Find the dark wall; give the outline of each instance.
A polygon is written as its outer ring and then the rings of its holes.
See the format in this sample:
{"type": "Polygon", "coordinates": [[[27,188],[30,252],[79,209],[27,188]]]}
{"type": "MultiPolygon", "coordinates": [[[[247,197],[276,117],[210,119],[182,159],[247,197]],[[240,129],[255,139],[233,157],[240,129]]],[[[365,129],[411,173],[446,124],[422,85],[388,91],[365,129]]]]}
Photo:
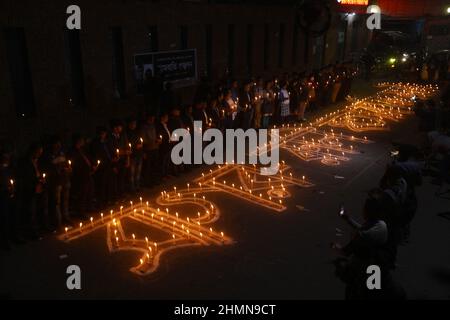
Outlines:
{"type": "MultiPolygon", "coordinates": [[[[35,139],[39,135],[56,132],[68,135],[75,131],[92,134],[96,125],[106,124],[111,117],[124,117],[135,114],[144,99],[136,93],[136,86],[133,76],[133,54],[151,51],[155,41],[149,38],[149,30],[157,30],[157,46],[160,51],[180,49],[180,30],[186,33],[187,48],[197,48],[198,58],[198,75],[204,75],[207,69],[207,52],[211,52],[210,71],[214,80],[224,76],[230,60],[234,63],[232,69],[236,77],[245,78],[249,70],[258,75],[268,75],[278,72],[304,69],[303,58],[293,59],[292,53],[303,54],[302,46],[304,37],[302,32],[294,33],[294,13],[291,5],[268,5],[210,4],[204,1],[198,3],[174,0],[164,1],[120,0],[76,1],[81,8],[81,29],[78,35],[68,34],[65,26],[67,16],[66,9],[73,1],[30,1],[19,0],[7,2],[0,11],[0,26],[2,30],[0,37],[0,136],[12,136],[19,143],[35,139]],[[31,81],[23,87],[15,85],[12,64],[10,44],[5,33],[8,28],[22,30],[26,50],[22,52],[25,56],[19,64],[29,63],[21,69],[29,70],[20,74],[31,81]],[[17,88],[26,88],[33,97],[25,99],[34,110],[24,116],[17,112],[18,100],[17,88]],[[264,25],[268,25],[269,39],[267,69],[264,69],[264,25]],[[234,52],[231,60],[228,50],[229,25],[234,25],[234,52]],[[116,80],[119,75],[123,79],[119,85],[124,94],[117,95],[117,84],[116,80]],[[298,37],[297,42],[300,47],[296,50],[292,50],[294,34],[298,37]],[[210,47],[207,51],[207,29],[211,32],[210,47]],[[284,27],[282,43],[280,43],[280,24],[284,27]],[[123,68],[112,67],[118,61],[123,64],[123,68]],[[247,67],[250,53],[252,63],[251,68],[247,67]],[[251,42],[247,36],[248,30],[252,30],[251,42]],[[252,44],[253,50],[247,51],[247,43],[252,44]],[[117,51],[123,47],[122,57],[117,51]],[[118,45],[117,39],[123,43],[118,45]]],[[[185,102],[190,102],[192,95],[192,87],[179,90],[185,102]]]]}

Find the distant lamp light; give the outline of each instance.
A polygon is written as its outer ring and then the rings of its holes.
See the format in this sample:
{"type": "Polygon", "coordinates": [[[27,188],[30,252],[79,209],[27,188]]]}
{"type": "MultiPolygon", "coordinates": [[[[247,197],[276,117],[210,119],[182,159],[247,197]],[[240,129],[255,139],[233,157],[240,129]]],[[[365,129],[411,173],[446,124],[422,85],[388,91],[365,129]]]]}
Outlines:
{"type": "Polygon", "coordinates": [[[390,58],[389,61],[390,64],[394,64],[396,62],[396,58],[390,58]]]}
{"type": "Polygon", "coordinates": [[[367,7],[367,11],[366,12],[370,14],[379,13],[381,13],[381,10],[379,6],[377,5],[371,5],[367,7]]]}
{"type": "Polygon", "coordinates": [[[450,7],[447,7],[446,11],[448,15],[449,13],[450,15],[450,7]]]}

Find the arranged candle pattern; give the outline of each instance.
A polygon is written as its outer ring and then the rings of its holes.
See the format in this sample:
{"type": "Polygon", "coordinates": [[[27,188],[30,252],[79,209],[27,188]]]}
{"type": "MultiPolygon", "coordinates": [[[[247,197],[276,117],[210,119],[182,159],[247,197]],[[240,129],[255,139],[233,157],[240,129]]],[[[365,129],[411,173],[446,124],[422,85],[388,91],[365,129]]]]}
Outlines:
{"type": "MultiPolygon", "coordinates": [[[[221,192],[244,201],[278,212],[286,210],[285,199],[291,196],[288,189],[293,186],[308,188],[314,185],[303,175],[297,178],[283,160],[278,166],[278,174],[270,176],[261,175],[258,165],[228,164],[211,167],[208,172],[204,172],[195,180],[182,187],[174,186],[172,190],[161,192],[154,205],[140,197],[136,200],[123,205],[92,217],[88,221],[70,229],[66,226],[59,239],[68,242],[81,238],[97,230],[106,228],[106,241],[110,252],[125,251],[135,251],[140,253],[139,262],[129,270],[139,275],[147,275],[157,270],[163,253],[179,248],[190,246],[229,245],[235,242],[225,232],[213,230],[212,224],[220,217],[220,211],[216,204],[206,199],[206,194],[213,192],[221,192]],[[149,236],[140,237],[135,234],[126,234],[122,226],[123,218],[131,219],[150,227],[165,232],[168,237],[162,241],[155,241],[149,236]],[[174,211],[171,206],[186,205],[197,207],[196,214],[174,211]]],[[[337,111],[325,115],[306,125],[285,125],[280,128],[280,138],[279,147],[305,161],[319,161],[325,165],[339,165],[342,161],[350,161],[350,155],[357,154],[357,145],[373,143],[365,136],[357,136],[342,131],[359,132],[379,130],[388,130],[388,121],[399,121],[412,112],[414,98],[427,99],[438,92],[438,86],[396,83],[379,83],[381,91],[374,95],[363,99],[351,100],[349,105],[337,111]]],[[[248,154],[268,152],[270,146],[266,146],[262,149],[251,150],[248,154]]]]}

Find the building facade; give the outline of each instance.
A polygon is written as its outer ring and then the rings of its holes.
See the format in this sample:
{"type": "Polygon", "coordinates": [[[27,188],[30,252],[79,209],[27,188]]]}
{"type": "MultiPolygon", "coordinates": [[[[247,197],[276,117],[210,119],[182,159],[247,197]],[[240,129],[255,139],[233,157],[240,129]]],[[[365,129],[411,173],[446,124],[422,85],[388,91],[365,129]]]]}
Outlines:
{"type": "MultiPolygon", "coordinates": [[[[137,93],[133,64],[133,56],[140,53],[193,48],[197,50],[197,71],[199,77],[207,76],[213,81],[229,76],[243,79],[251,75],[268,76],[282,72],[307,71],[346,58],[366,44],[351,34],[353,25],[339,15],[333,13],[329,30],[325,35],[306,39],[305,33],[297,26],[295,18],[295,1],[266,1],[261,4],[256,1],[185,1],[177,0],[155,1],[147,0],[77,1],[81,11],[81,30],[75,31],[66,29],[67,9],[71,1],[41,1],[20,0],[8,2],[0,12],[0,25],[3,33],[0,39],[0,136],[13,138],[18,142],[32,140],[43,134],[58,133],[65,137],[74,132],[93,134],[95,126],[107,124],[109,119],[116,117],[122,118],[136,114],[144,98],[137,93]]],[[[177,89],[187,103],[191,101],[193,92],[192,87],[177,89]]],[[[325,1],[332,7],[336,5],[334,1],[325,1]]]]}

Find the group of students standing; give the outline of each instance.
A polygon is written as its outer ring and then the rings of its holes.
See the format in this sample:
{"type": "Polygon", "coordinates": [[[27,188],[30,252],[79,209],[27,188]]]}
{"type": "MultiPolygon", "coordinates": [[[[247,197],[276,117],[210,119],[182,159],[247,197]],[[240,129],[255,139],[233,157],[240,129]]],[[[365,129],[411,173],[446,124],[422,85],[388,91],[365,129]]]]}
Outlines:
{"type": "Polygon", "coordinates": [[[67,147],[57,135],[48,137],[38,143],[31,144],[25,155],[17,156],[15,150],[6,143],[0,145],[1,160],[0,175],[0,244],[8,249],[10,242],[22,242],[28,239],[37,239],[46,234],[72,224],[74,219],[87,219],[89,215],[115,203],[127,195],[133,195],[144,187],[152,187],[172,177],[190,170],[190,165],[174,165],[169,158],[175,142],[171,141],[171,132],[182,127],[194,131],[194,121],[201,121],[204,129],[217,128],[224,130],[230,128],[263,128],[293,121],[305,121],[305,109],[325,106],[343,99],[349,92],[354,71],[350,64],[341,64],[326,67],[307,76],[298,73],[286,74],[266,80],[260,77],[239,84],[236,80],[222,82],[213,88],[208,82],[201,82],[194,95],[193,104],[181,107],[170,83],[166,84],[166,89],[159,101],[160,105],[141,116],[125,120],[111,119],[109,127],[98,126],[94,138],[88,138],[76,133],[67,147]]]}
{"type": "Polygon", "coordinates": [[[309,74],[301,73],[284,74],[266,80],[261,77],[253,78],[245,81],[240,85],[238,80],[224,81],[215,88],[207,86],[200,86],[196,96],[208,102],[205,111],[205,122],[207,126],[221,129],[240,128],[244,129],[253,128],[267,128],[272,125],[282,125],[290,122],[305,121],[305,111],[327,106],[343,100],[350,93],[352,80],[357,73],[352,64],[350,62],[340,64],[330,65],[309,74]]]}
{"type": "Polygon", "coordinates": [[[416,194],[416,187],[422,184],[422,166],[416,157],[416,149],[409,146],[399,146],[399,155],[388,166],[378,186],[370,191],[363,207],[363,222],[359,223],[343,210],[340,215],[355,231],[353,238],[345,245],[333,244],[333,248],[337,250],[342,256],[335,260],[336,274],[346,285],[345,299],[404,299],[406,295],[402,287],[392,278],[392,272],[397,268],[397,256],[398,246],[407,244],[410,233],[410,225],[415,215],[418,205],[418,200],[416,194]],[[380,290],[373,290],[367,285],[369,274],[367,270],[371,265],[379,268],[380,290]]]}

